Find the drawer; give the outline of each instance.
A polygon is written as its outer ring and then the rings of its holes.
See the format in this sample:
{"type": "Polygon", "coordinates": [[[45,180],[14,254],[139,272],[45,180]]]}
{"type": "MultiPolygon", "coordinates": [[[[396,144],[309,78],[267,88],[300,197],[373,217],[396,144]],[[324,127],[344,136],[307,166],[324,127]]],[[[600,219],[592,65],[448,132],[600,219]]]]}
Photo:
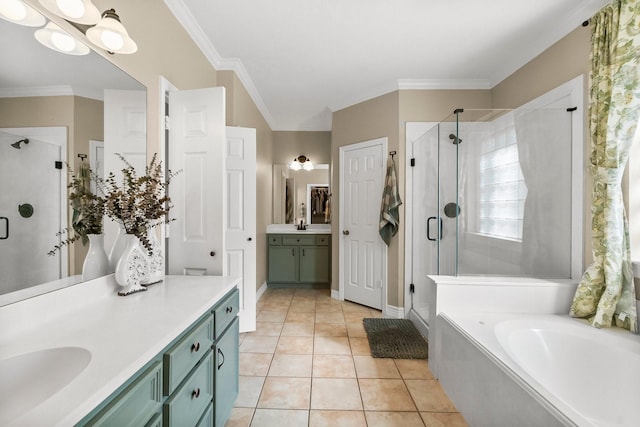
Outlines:
{"type": "Polygon", "coordinates": [[[108,405],[100,414],[87,423],[88,426],[137,426],[146,425],[155,419],[155,415],[161,411],[162,393],[162,364],[159,360],[153,364],[108,405]]]}
{"type": "Polygon", "coordinates": [[[239,311],[239,290],[236,288],[231,292],[218,304],[214,310],[215,328],[215,333],[214,338],[218,339],[230,323],[236,318],[239,311]]]}
{"type": "Polygon", "coordinates": [[[210,403],[209,406],[201,418],[196,425],[196,427],[213,427],[214,425],[214,410],[213,403],[210,403]]]}
{"type": "Polygon", "coordinates": [[[162,413],[158,412],[145,426],[146,427],[163,427],[162,421],[163,421],[162,417],[162,413]]]}
{"type": "Polygon", "coordinates": [[[297,235],[291,235],[287,236],[282,236],[282,245],[315,245],[315,236],[311,235],[303,235],[305,236],[297,235]]]}
{"type": "Polygon", "coordinates": [[[213,398],[213,385],[214,365],[213,354],[210,348],[206,355],[202,361],[187,377],[185,381],[166,401],[163,406],[163,417],[164,425],[169,426],[192,426],[196,424],[210,404],[213,398]]]}
{"type": "Polygon", "coordinates": [[[179,341],[165,353],[163,358],[164,366],[164,396],[170,395],[180,384],[184,378],[186,376],[212,345],[213,339],[214,320],[212,316],[208,315],[198,323],[179,341]]]}
{"type": "Polygon", "coordinates": [[[278,235],[269,235],[268,240],[268,244],[271,245],[281,245],[282,243],[282,236],[278,235]]]}
{"type": "Polygon", "coordinates": [[[330,235],[316,235],[315,238],[315,245],[322,246],[328,246],[329,244],[330,239],[330,235]]]}

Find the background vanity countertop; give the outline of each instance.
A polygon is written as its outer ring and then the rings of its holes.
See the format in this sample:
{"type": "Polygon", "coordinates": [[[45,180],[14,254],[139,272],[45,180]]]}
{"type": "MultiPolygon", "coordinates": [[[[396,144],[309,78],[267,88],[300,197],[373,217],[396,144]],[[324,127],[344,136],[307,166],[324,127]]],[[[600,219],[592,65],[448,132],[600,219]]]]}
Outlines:
{"type": "Polygon", "coordinates": [[[238,284],[240,279],[217,276],[166,276],[165,282],[149,287],[147,291],[123,297],[115,295],[115,279],[111,275],[0,308],[0,360],[25,353],[59,347],[81,347],[91,352],[91,360],[85,369],[65,387],[39,405],[26,411],[16,419],[8,420],[7,415],[0,412],[0,426],[70,426],[78,422],[161,351],[208,310],[230,290],[238,284]]]}
{"type": "Polygon", "coordinates": [[[297,225],[293,224],[268,224],[266,229],[267,234],[331,234],[331,224],[307,224],[307,230],[302,231],[297,229],[297,225]]]}

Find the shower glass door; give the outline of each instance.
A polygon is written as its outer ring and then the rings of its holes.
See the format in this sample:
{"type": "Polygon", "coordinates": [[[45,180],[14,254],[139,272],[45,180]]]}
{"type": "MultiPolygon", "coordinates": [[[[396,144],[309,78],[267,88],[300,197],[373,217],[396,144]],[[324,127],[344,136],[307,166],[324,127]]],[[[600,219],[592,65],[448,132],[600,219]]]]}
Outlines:
{"type": "MultiPolygon", "coordinates": [[[[49,257],[48,253],[55,245],[60,243],[60,237],[56,235],[64,228],[62,199],[64,188],[60,176],[67,173],[62,163],[56,169],[56,161],[60,162],[67,155],[62,153],[62,146],[31,137],[27,138],[17,129],[1,129],[0,134],[0,269],[2,276],[0,283],[0,294],[6,293],[57,280],[66,275],[66,252],[49,257]],[[15,144],[17,141],[26,139],[28,143],[15,144]]],[[[40,133],[48,128],[39,128],[40,133]]],[[[64,139],[66,143],[66,129],[64,139]]]]}

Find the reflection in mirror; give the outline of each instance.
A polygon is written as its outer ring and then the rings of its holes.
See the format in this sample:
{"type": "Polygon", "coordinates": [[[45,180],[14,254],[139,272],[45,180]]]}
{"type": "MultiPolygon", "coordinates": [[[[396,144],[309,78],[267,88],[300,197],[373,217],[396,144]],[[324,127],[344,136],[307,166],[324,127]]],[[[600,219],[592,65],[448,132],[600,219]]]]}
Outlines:
{"type": "Polygon", "coordinates": [[[302,170],[296,171],[289,169],[288,165],[282,164],[273,164],[273,224],[297,224],[301,220],[306,224],[327,223],[331,222],[327,211],[329,196],[329,164],[315,164],[313,170],[309,171],[302,170]],[[327,196],[320,199],[311,197],[317,195],[313,188],[326,190],[327,196]]]}
{"type": "MultiPolygon", "coordinates": [[[[67,177],[65,163],[76,169],[82,161],[91,162],[93,168],[118,171],[122,168],[121,161],[112,159],[114,152],[121,152],[138,168],[144,169],[146,142],[146,88],[93,51],[87,56],[69,56],[49,49],[37,42],[34,36],[35,29],[0,20],[0,53],[4,59],[0,72],[0,268],[3,278],[0,282],[0,305],[9,303],[79,282],[87,247],[77,243],[53,256],[46,255],[61,238],[55,234],[69,226],[70,212],[66,198],[67,177]],[[22,216],[18,206],[30,204],[34,210],[30,217],[22,216]],[[89,156],[81,161],[79,154],[89,156]],[[29,143],[16,143],[28,139],[29,143]]],[[[108,252],[113,232],[105,227],[105,245],[108,252]]]]}

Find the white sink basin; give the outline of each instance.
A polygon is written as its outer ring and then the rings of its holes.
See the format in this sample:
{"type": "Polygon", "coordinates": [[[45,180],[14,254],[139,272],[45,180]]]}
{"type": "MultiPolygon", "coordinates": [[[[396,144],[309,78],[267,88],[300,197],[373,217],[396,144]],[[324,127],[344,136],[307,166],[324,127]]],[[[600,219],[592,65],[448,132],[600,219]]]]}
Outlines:
{"type": "Polygon", "coordinates": [[[0,425],[5,425],[49,398],[67,385],[85,369],[91,360],[91,354],[88,350],[78,347],[58,347],[26,353],[0,360],[0,425]]]}

